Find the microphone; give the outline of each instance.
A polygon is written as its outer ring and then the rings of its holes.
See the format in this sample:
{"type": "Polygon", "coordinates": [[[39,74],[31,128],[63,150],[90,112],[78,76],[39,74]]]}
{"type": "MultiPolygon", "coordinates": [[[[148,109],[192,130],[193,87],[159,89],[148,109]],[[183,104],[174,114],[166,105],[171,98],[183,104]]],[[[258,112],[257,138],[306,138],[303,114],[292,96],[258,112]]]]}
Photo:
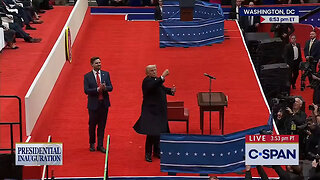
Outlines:
{"type": "Polygon", "coordinates": [[[210,78],[211,79],[216,79],[216,78],[206,73],[204,73],[204,76],[206,76],[210,78]]]}

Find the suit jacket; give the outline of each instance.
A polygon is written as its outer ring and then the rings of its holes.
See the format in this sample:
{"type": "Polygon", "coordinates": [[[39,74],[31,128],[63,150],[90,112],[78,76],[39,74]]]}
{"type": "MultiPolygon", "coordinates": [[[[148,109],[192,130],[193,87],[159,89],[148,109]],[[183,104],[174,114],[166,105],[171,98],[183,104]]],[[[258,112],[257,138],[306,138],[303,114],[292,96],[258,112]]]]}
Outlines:
{"type": "Polygon", "coordinates": [[[245,32],[255,32],[257,30],[255,26],[256,23],[260,23],[260,16],[253,16],[253,25],[250,25],[249,16],[240,16],[240,26],[244,31],[245,32]]]}
{"type": "Polygon", "coordinates": [[[155,20],[162,20],[162,12],[159,6],[160,5],[156,6],[154,16],[155,20]]]}
{"type": "MultiPolygon", "coordinates": [[[[229,19],[237,19],[236,6],[232,6],[230,10],[229,17],[229,19]]],[[[239,6],[239,10],[240,12],[240,8],[239,6]]]]}
{"type": "MultiPolygon", "coordinates": [[[[95,110],[98,108],[99,102],[98,96],[99,94],[97,90],[97,83],[95,79],[95,74],[92,72],[94,71],[91,71],[84,75],[84,91],[87,96],[88,100],[87,107],[89,110],[95,110]]],[[[101,83],[105,83],[106,85],[106,89],[107,90],[103,91],[103,100],[105,104],[105,107],[109,107],[110,105],[109,94],[107,93],[113,91],[113,87],[111,83],[109,72],[100,70],[101,79],[101,83]]]]}
{"type": "Polygon", "coordinates": [[[315,59],[313,60],[319,60],[320,56],[320,41],[319,41],[316,39],[315,39],[311,47],[310,54],[309,53],[309,48],[310,40],[307,41],[304,48],[304,53],[305,57],[307,56],[311,56],[315,59]]]}
{"type": "Polygon", "coordinates": [[[160,135],[160,133],[165,133],[169,132],[169,129],[167,115],[167,99],[166,95],[168,94],[173,95],[171,89],[162,85],[164,81],[160,78],[153,78],[148,76],[144,78],[142,85],[143,99],[141,113],[140,117],[134,126],[135,131],[140,134],[155,135],[160,135]]]}
{"type": "MultiPolygon", "coordinates": [[[[283,56],[286,63],[291,67],[292,67],[294,60],[294,54],[293,47],[291,43],[287,44],[286,44],[284,48],[284,52],[283,56]]],[[[294,61],[300,62],[302,61],[301,52],[301,47],[299,43],[296,43],[296,45],[298,49],[298,59],[294,61]]]]}
{"type": "Polygon", "coordinates": [[[279,180],[304,180],[304,177],[293,173],[288,171],[283,170],[281,166],[277,165],[275,165],[271,167],[275,170],[279,177],[279,180]]]}

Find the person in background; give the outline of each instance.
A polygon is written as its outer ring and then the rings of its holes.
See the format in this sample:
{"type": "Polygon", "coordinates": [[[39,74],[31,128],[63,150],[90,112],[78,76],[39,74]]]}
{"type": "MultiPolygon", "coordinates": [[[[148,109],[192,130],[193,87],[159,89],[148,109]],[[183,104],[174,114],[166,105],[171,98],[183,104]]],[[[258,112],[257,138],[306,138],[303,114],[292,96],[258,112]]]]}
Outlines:
{"type": "Polygon", "coordinates": [[[15,39],[15,33],[16,33],[15,31],[10,29],[3,24],[2,25],[2,21],[0,17],[0,28],[3,28],[4,32],[4,39],[7,44],[7,47],[10,49],[17,49],[20,47],[16,46],[15,39]]]}
{"type": "Polygon", "coordinates": [[[101,70],[101,61],[99,57],[93,57],[90,59],[90,63],[93,68],[91,71],[84,75],[84,91],[88,99],[87,106],[89,114],[89,142],[90,146],[89,149],[91,152],[95,151],[96,133],[96,128],[97,126],[97,139],[98,143],[97,146],[97,150],[105,154],[106,150],[103,146],[104,138],[104,134],[106,123],[108,112],[110,105],[109,95],[108,92],[111,92],[113,89],[110,78],[109,72],[101,70]]]}
{"type": "Polygon", "coordinates": [[[294,26],[290,23],[275,23],[273,24],[272,24],[271,28],[271,32],[274,32],[274,37],[278,37],[282,39],[283,44],[288,44],[289,42],[289,37],[295,30],[294,26]]]}
{"type": "MultiPolygon", "coordinates": [[[[303,174],[302,171],[302,165],[288,165],[286,166],[286,170],[283,170],[281,166],[277,165],[274,165],[271,167],[275,170],[279,177],[279,180],[304,180],[303,174]]],[[[262,166],[257,166],[257,170],[261,178],[261,180],[269,180],[269,178],[265,172],[262,166]]],[[[251,166],[250,165],[246,165],[245,172],[245,180],[252,180],[251,170],[251,166]]]]}
{"type": "MultiPolygon", "coordinates": [[[[320,57],[320,43],[316,38],[317,36],[315,31],[314,30],[310,32],[310,39],[307,41],[306,41],[304,49],[304,53],[306,60],[306,61],[310,62],[310,68],[312,69],[312,73],[316,73],[316,67],[320,57]]],[[[312,83],[313,79],[310,73],[308,76],[310,84],[312,83]]]]}
{"type": "Polygon", "coordinates": [[[242,7],[242,0],[236,0],[236,2],[235,6],[233,6],[230,10],[229,19],[239,20],[238,21],[239,23],[240,19],[240,14],[239,16],[241,5],[242,7]]]}
{"type": "Polygon", "coordinates": [[[209,180],[218,180],[220,179],[216,176],[209,176],[209,180]]]}
{"type": "MultiPolygon", "coordinates": [[[[244,32],[257,32],[257,29],[259,25],[260,20],[260,16],[243,16],[241,17],[240,18],[240,24],[241,28],[243,31],[244,32]]],[[[255,5],[253,1],[250,1],[248,7],[254,7],[254,5],[255,5]]]]}
{"type": "Polygon", "coordinates": [[[291,35],[290,38],[290,43],[285,45],[284,49],[284,53],[283,55],[285,62],[289,65],[290,69],[290,80],[292,88],[292,89],[296,89],[296,86],[295,86],[297,78],[299,74],[299,65],[301,61],[302,63],[301,48],[299,43],[296,43],[296,37],[295,35],[291,35]]]}
{"type": "Polygon", "coordinates": [[[141,114],[138,120],[135,124],[133,128],[137,133],[146,135],[145,150],[145,160],[148,162],[153,162],[151,157],[153,148],[153,155],[158,158],[160,158],[160,133],[169,133],[169,128],[167,114],[167,94],[171,95],[175,95],[176,89],[174,85],[172,88],[165,87],[163,84],[166,78],[169,74],[169,70],[167,68],[159,78],[157,75],[157,69],[156,65],[148,65],[146,68],[146,76],[142,83],[143,99],[141,111],[141,114]]]}
{"type": "Polygon", "coordinates": [[[288,0],[288,4],[304,4],[305,3],[304,0],[288,0]]]}
{"type": "Polygon", "coordinates": [[[158,3],[157,7],[156,5],[154,16],[155,20],[162,20],[162,14],[163,10],[162,7],[163,3],[162,0],[159,0],[158,3]]]}

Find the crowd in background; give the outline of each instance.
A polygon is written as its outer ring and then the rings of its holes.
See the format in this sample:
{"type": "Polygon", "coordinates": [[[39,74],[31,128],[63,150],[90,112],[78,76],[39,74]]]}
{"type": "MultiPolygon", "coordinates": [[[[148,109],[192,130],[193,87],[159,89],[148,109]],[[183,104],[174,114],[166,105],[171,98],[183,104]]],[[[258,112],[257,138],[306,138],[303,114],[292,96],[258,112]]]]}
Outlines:
{"type": "MultiPolygon", "coordinates": [[[[277,103],[277,107],[273,107],[276,122],[280,134],[296,134],[300,136],[300,148],[301,158],[313,159],[316,154],[320,154],[320,111],[319,107],[320,101],[320,73],[317,69],[320,57],[320,42],[317,38],[317,35],[315,31],[307,32],[310,38],[302,46],[296,42],[298,37],[294,34],[295,30],[293,24],[285,23],[274,23],[271,27],[270,31],[274,33],[274,38],[280,38],[283,44],[283,48],[282,52],[283,62],[288,64],[289,70],[290,84],[292,89],[296,89],[296,83],[300,70],[305,76],[304,78],[308,77],[308,87],[313,89],[313,104],[307,107],[311,110],[311,114],[308,118],[305,112],[305,107],[303,97],[284,97],[280,100],[284,102],[277,103]],[[301,66],[307,66],[302,68],[301,66]]],[[[251,19],[250,21],[250,16],[239,16],[239,9],[244,1],[236,0],[236,6],[232,8],[229,17],[238,21],[241,28],[244,34],[248,32],[257,32],[257,28],[259,25],[259,17],[257,20],[251,19]]],[[[302,92],[304,89],[303,83],[307,80],[303,78],[301,90],[302,92]]],[[[249,1],[249,7],[254,5],[254,1],[249,1]]]]}
{"type": "MultiPolygon", "coordinates": [[[[313,104],[306,105],[303,96],[283,96],[272,106],[272,110],[279,134],[286,135],[299,135],[299,156],[301,160],[308,160],[312,161],[311,165],[312,167],[309,175],[310,179],[320,179],[320,168],[318,164],[320,157],[320,82],[320,73],[319,69],[320,49],[320,42],[317,38],[317,34],[315,30],[308,32],[310,38],[304,44],[300,45],[297,41],[299,38],[295,33],[294,25],[289,23],[273,23],[270,30],[274,34],[273,38],[278,38],[282,41],[283,47],[282,54],[283,62],[288,64],[289,72],[290,88],[296,89],[296,83],[299,76],[299,72],[301,72],[301,92],[305,87],[306,77],[308,77],[308,83],[307,88],[313,89],[313,104]]],[[[240,27],[244,35],[247,33],[257,32],[260,24],[259,17],[249,16],[245,16],[241,17],[239,13],[239,8],[246,6],[252,7],[256,5],[264,4],[264,0],[237,0],[231,9],[229,18],[238,21],[240,27]]],[[[281,179],[303,179],[302,166],[288,166],[285,171],[279,166],[272,166],[281,179]]],[[[287,3],[291,4],[316,3],[319,1],[293,0],[285,1],[275,0],[274,3],[287,3]]],[[[258,165],[257,170],[263,179],[268,179],[262,167],[258,165]]],[[[246,179],[251,179],[250,167],[246,168],[246,179]]]]}
{"type": "Polygon", "coordinates": [[[0,26],[4,31],[4,39],[6,43],[6,49],[18,49],[16,38],[22,38],[25,42],[30,43],[39,43],[43,39],[39,38],[31,37],[28,31],[37,29],[31,25],[34,24],[41,24],[44,22],[40,19],[41,15],[40,14],[46,12],[44,11],[54,8],[49,4],[49,0],[0,0],[0,26]]]}
{"type": "MultiPolygon", "coordinates": [[[[132,6],[151,6],[156,5],[158,4],[158,0],[97,0],[98,4],[102,6],[104,5],[119,6],[127,5],[132,6]]],[[[253,0],[254,4],[259,5],[263,5],[282,4],[294,4],[313,3],[319,3],[320,1],[318,0],[253,0]]],[[[234,5],[236,0],[201,0],[204,1],[213,3],[217,3],[223,5],[234,5]]],[[[243,5],[248,5],[250,1],[251,0],[241,0],[243,1],[243,5]]]]}

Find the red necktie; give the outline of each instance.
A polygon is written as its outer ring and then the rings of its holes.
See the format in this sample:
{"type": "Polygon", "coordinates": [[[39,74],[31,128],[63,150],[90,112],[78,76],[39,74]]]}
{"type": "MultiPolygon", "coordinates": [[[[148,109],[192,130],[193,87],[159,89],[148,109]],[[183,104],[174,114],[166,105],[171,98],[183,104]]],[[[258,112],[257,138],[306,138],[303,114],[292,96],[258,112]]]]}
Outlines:
{"type": "MultiPolygon", "coordinates": [[[[97,86],[99,87],[101,84],[99,74],[99,72],[96,72],[96,76],[97,86]]],[[[101,100],[103,100],[103,95],[102,91],[97,92],[99,93],[98,99],[101,100]]]]}

